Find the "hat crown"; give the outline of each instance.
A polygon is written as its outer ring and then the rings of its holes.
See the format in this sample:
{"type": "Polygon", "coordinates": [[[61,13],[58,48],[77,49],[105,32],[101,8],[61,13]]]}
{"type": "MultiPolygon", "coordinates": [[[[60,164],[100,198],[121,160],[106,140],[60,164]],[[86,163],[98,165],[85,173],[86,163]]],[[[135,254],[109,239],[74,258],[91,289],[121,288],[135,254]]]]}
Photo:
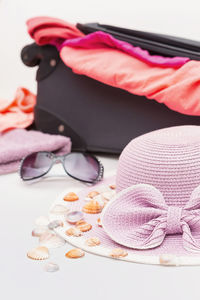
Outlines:
{"type": "Polygon", "coordinates": [[[130,186],[137,184],[150,184],[160,190],[164,197],[167,205],[182,207],[189,201],[192,192],[200,183],[200,126],[177,126],[154,131],[146,134],[134,139],[126,146],[121,155],[119,161],[117,175],[117,190],[118,192],[130,186]]]}

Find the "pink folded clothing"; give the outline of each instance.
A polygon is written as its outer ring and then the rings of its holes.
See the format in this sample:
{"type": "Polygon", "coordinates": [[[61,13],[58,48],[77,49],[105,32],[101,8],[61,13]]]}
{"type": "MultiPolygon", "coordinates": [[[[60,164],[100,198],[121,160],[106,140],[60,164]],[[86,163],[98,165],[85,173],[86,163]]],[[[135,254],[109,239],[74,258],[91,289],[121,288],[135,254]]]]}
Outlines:
{"type": "MultiPolygon", "coordinates": [[[[110,35],[102,32],[97,32],[84,36],[67,36],[66,40],[62,42],[62,36],[59,41],[59,32],[56,36],[57,40],[45,39],[46,32],[43,32],[43,24],[51,33],[50,22],[45,23],[45,20],[41,20],[40,26],[36,26],[38,35],[42,34],[45,42],[51,41],[60,51],[60,56],[64,63],[74,71],[75,73],[88,76],[105,84],[120,88],[136,95],[145,96],[150,99],[153,99],[164,104],[171,109],[184,114],[200,116],[200,103],[199,99],[200,91],[200,62],[191,60],[185,57],[166,57],[151,55],[147,51],[116,39],[110,35]]],[[[30,24],[28,22],[29,30],[37,44],[42,42],[32,33],[30,24]]],[[[57,20],[56,22],[61,23],[61,28],[63,25],[63,21],[57,20]]],[[[38,22],[36,17],[36,21],[32,22],[38,22]]]]}
{"type": "Polygon", "coordinates": [[[104,46],[105,47],[100,46],[95,48],[90,49],[83,47],[74,47],[66,45],[60,50],[60,55],[64,63],[73,70],[74,73],[85,75],[108,85],[126,90],[127,91],[136,95],[145,96],[150,99],[153,99],[161,103],[163,103],[172,110],[185,114],[200,116],[200,103],[199,99],[200,91],[200,61],[187,61],[184,65],[177,69],[176,68],[153,66],[146,63],[117,49],[104,46]]]}
{"type": "Polygon", "coordinates": [[[60,48],[65,46],[78,47],[88,49],[110,48],[117,49],[134,57],[138,59],[154,66],[156,66],[178,68],[180,67],[190,60],[189,58],[185,57],[165,57],[157,55],[150,55],[148,51],[144,50],[139,47],[135,47],[128,43],[123,41],[118,40],[111,35],[100,31],[98,31],[87,35],[86,36],[68,40],[63,43],[60,48]]]}
{"type": "Polygon", "coordinates": [[[28,90],[25,88],[19,87],[17,90],[15,95],[13,99],[4,100],[6,99],[0,99],[0,132],[2,132],[15,128],[25,128],[32,124],[34,117],[33,110],[36,103],[36,96],[28,90]]]}
{"type": "Polygon", "coordinates": [[[37,17],[29,19],[27,22],[28,31],[31,37],[35,40],[38,45],[52,44],[59,45],[65,40],[67,39],[71,39],[77,37],[84,36],[84,34],[78,30],[75,25],[69,23],[62,20],[56,18],[48,17],[42,16],[44,17],[37,17]]]}
{"type": "Polygon", "coordinates": [[[39,151],[48,151],[55,152],[60,155],[69,153],[71,150],[71,142],[70,138],[59,135],[52,135],[43,133],[36,131],[28,131],[24,129],[16,129],[0,134],[0,174],[4,174],[13,172],[17,171],[19,167],[20,161],[23,157],[31,153],[39,151]]]}

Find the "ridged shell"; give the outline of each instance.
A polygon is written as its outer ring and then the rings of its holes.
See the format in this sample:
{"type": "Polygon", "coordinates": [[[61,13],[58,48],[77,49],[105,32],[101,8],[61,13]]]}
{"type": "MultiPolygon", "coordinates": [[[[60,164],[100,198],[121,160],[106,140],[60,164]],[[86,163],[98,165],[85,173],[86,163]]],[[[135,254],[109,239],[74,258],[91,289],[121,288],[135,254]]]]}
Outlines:
{"type": "Polygon", "coordinates": [[[103,194],[100,194],[96,196],[92,199],[96,201],[97,201],[99,205],[103,208],[105,204],[105,200],[107,200],[101,195],[103,194]]]}
{"type": "Polygon", "coordinates": [[[48,258],[49,257],[49,253],[48,248],[43,246],[39,246],[39,247],[34,248],[29,251],[28,251],[27,255],[30,259],[37,260],[44,260],[48,258]]]}
{"type": "Polygon", "coordinates": [[[116,191],[115,190],[111,190],[106,192],[105,192],[101,194],[104,198],[104,199],[109,201],[116,195],[116,191]]]}
{"type": "Polygon", "coordinates": [[[83,212],[90,214],[97,214],[101,212],[103,208],[103,206],[99,204],[99,202],[95,200],[92,200],[88,202],[84,205],[82,211],[83,209],[83,212]]]}
{"type": "Polygon", "coordinates": [[[71,228],[67,229],[65,233],[67,234],[65,235],[77,237],[82,236],[82,232],[77,228],[75,227],[69,227],[71,228]]]}
{"type": "Polygon", "coordinates": [[[70,192],[68,193],[64,196],[63,200],[66,201],[73,202],[71,201],[76,201],[80,198],[77,196],[78,195],[73,192],[70,192]]]}
{"type": "Polygon", "coordinates": [[[56,205],[52,208],[50,212],[55,215],[60,216],[64,216],[69,212],[69,208],[67,208],[67,207],[63,205],[58,204],[56,205]]]}
{"type": "Polygon", "coordinates": [[[86,196],[89,198],[93,198],[98,195],[99,195],[99,192],[97,191],[92,191],[86,196]]]}
{"type": "Polygon", "coordinates": [[[71,224],[77,224],[75,223],[83,219],[83,217],[84,217],[82,212],[80,211],[73,211],[69,212],[66,216],[66,221],[71,224]]]}
{"type": "Polygon", "coordinates": [[[49,262],[44,265],[44,270],[47,272],[55,272],[59,270],[59,266],[56,264],[52,262],[49,262]]]}
{"type": "Polygon", "coordinates": [[[55,220],[51,221],[48,225],[48,228],[51,230],[53,230],[58,227],[62,227],[64,225],[62,221],[60,220],[55,220]]]}
{"type": "Polygon", "coordinates": [[[86,245],[91,247],[95,246],[100,245],[100,241],[98,237],[92,237],[90,238],[85,241],[86,245]]]}
{"type": "Polygon", "coordinates": [[[66,257],[69,258],[74,258],[72,259],[76,258],[80,258],[84,256],[85,254],[86,253],[82,250],[78,248],[73,248],[75,249],[72,249],[65,254],[66,257]]]}
{"type": "Polygon", "coordinates": [[[51,249],[52,248],[56,248],[61,247],[65,244],[65,240],[59,236],[53,233],[44,233],[44,234],[40,236],[39,241],[41,245],[51,249]]]}
{"type": "Polygon", "coordinates": [[[33,237],[39,237],[43,234],[50,231],[48,229],[46,226],[37,226],[37,227],[33,229],[32,234],[33,237]]]}
{"type": "Polygon", "coordinates": [[[82,232],[86,232],[92,229],[92,225],[88,223],[83,220],[80,221],[76,223],[76,228],[80,230],[82,232]]]}
{"type": "Polygon", "coordinates": [[[114,258],[119,258],[127,256],[129,254],[123,249],[119,248],[115,248],[111,251],[110,256],[114,258]]]}

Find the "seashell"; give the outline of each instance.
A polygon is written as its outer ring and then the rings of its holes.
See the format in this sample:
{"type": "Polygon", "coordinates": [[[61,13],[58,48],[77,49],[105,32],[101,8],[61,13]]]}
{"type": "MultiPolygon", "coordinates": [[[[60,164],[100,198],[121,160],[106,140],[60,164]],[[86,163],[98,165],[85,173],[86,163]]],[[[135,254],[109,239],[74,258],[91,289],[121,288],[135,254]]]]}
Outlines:
{"type": "Polygon", "coordinates": [[[48,226],[49,222],[49,219],[45,216],[42,216],[38,217],[35,221],[36,226],[48,226]]]}
{"type": "Polygon", "coordinates": [[[84,200],[88,202],[89,201],[91,201],[91,198],[87,197],[84,199],[84,200]]]}
{"type": "Polygon", "coordinates": [[[57,248],[63,246],[65,244],[65,240],[59,236],[54,233],[49,232],[47,233],[43,233],[45,234],[41,235],[39,239],[39,243],[43,246],[47,247],[48,248],[57,248]]]}
{"type": "Polygon", "coordinates": [[[48,225],[48,227],[51,231],[52,230],[58,227],[63,226],[64,226],[63,222],[60,220],[55,220],[51,221],[48,225]]]}
{"type": "Polygon", "coordinates": [[[117,189],[116,188],[116,185],[114,184],[110,185],[109,184],[109,188],[113,190],[117,189]]]}
{"type": "Polygon", "coordinates": [[[82,211],[83,209],[83,212],[90,214],[96,214],[101,212],[103,208],[103,206],[99,204],[99,202],[93,199],[92,200],[88,202],[84,205],[82,211]]]}
{"type": "Polygon", "coordinates": [[[98,237],[92,237],[90,238],[85,241],[86,245],[91,247],[95,246],[100,245],[100,241],[98,237]]]}
{"type": "Polygon", "coordinates": [[[92,199],[96,201],[97,201],[102,208],[104,207],[105,203],[105,198],[100,194],[96,196],[92,199]]]}
{"type": "Polygon", "coordinates": [[[127,256],[129,254],[123,249],[119,248],[115,248],[111,251],[110,256],[114,258],[119,258],[127,256]]]}
{"type": "Polygon", "coordinates": [[[97,191],[91,191],[87,196],[87,198],[93,198],[98,195],[99,195],[99,192],[97,191]]]}
{"type": "Polygon", "coordinates": [[[76,226],[78,226],[86,223],[86,221],[84,220],[80,220],[76,222],[76,226]]]}
{"type": "Polygon", "coordinates": [[[61,216],[64,215],[65,215],[69,212],[69,208],[66,207],[66,206],[58,204],[59,205],[55,205],[51,210],[50,213],[61,216]]]}
{"type": "Polygon", "coordinates": [[[48,258],[49,256],[49,252],[48,248],[43,246],[39,246],[39,247],[34,248],[27,253],[28,258],[35,260],[43,260],[48,258]]]}
{"type": "Polygon", "coordinates": [[[47,232],[49,232],[47,227],[45,226],[37,226],[37,227],[33,229],[32,234],[33,237],[39,237],[43,234],[47,232]]]}
{"type": "Polygon", "coordinates": [[[85,254],[86,253],[82,250],[78,248],[73,248],[75,249],[72,249],[65,254],[66,257],[69,258],[80,258],[84,256],[85,254]]]}
{"type": "Polygon", "coordinates": [[[178,265],[178,259],[175,255],[167,254],[163,254],[159,256],[159,262],[161,265],[176,266],[178,265]]]}
{"type": "Polygon", "coordinates": [[[99,217],[96,222],[99,227],[102,227],[101,219],[99,217]]]}
{"type": "Polygon", "coordinates": [[[92,225],[82,220],[82,221],[77,222],[76,224],[76,228],[80,230],[82,232],[86,232],[92,229],[92,225]]]}
{"type": "Polygon", "coordinates": [[[76,201],[80,198],[73,192],[70,192],[64,196],[63,200],[66,201],[73,202],[71,201],[76,201]]]}
{"type": "Polygon", "coordinates": [[[56,264],[52,262],[49,262],[45,264],[44,269],[46,272],[55,272],[59,270],[59,266],[56,264]]]}
{"type": "Polygon", "coordinates": [[[115,190],[112,190],[102,193],[102,195],[104,198],[105,199],[109,201],[116,195],[116,191],[115,190]]]}
{"type": "Polygon", "coordinates": [[[70,227],[66,232],[65,231],[66,235],[70,236],[74,236],[77,237],[82,236],[82,232],[77,228],[75,227],[70,227]]]}
{"type": "Polygon", "coordinates": [[[74,224],[83,219],[83,217],[84,217],[82,212],[80,211],[73,211],[69,212],[66,216],[66,221],[71,224],[74,224]]]}

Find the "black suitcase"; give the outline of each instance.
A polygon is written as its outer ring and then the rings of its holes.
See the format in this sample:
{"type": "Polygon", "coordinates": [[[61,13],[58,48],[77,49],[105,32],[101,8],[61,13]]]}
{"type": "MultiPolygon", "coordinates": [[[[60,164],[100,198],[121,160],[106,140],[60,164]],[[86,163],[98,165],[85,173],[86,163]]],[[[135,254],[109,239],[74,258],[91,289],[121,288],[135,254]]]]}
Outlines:
{"type": "MultiPolygon", "coordinates": [[[[35,123],[36,129],[49,133],[55,134],[59,133],[71,137],[73,146],[73,150],[109,153],[119,154],[127,143],[133,138],[150,131],[161,128],[179,125],[200,125],[200,117],[184,115],[169,109],[164,105],[153,100],[149,100],[144,97],[131,94],[123,90],[109,86],[85,76],[74,74],[62,61],[56,48],[50,45],[42,46],[32,44],[23,48],[21,55],[23,62],[28,66],[39,66],[36,78],[38,83],[37,98],[37,104],[35,108],[35,123]]],[[[200,42],[168,36],[120,28],[107,25],[102,25],[95,23],[88,24],[77,24],[77,27],[86,34],[99,30],[109,33],[119,39],[148,50],[152,54],[159,54],[165,56],[185,56],[196,60],[200,60],[200,42]]]]}

